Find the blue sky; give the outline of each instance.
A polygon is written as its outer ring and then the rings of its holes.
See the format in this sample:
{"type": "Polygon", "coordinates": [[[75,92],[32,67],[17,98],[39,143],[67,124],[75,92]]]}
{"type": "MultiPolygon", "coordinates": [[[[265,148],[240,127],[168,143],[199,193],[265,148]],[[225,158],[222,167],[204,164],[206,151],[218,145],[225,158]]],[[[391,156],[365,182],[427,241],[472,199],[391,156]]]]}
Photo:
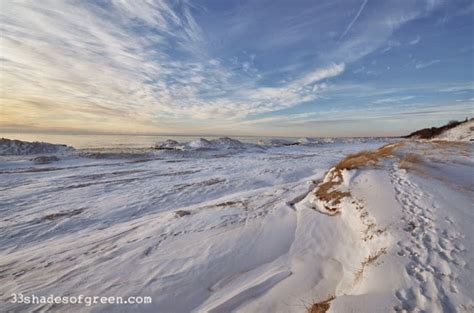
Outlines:
{"type": "Polygon", "coordinates": [[[398,135],[422,127],[442,124],[452,119],[461,119],[474,116],[474,2],[461,0],[397,1],[352,0],[336,1],[6,1],[1,2],[0,24],[2,29],[0,41],[2,71],[0,132],[20,131],[124,133],[307,136],[398,135]]]}

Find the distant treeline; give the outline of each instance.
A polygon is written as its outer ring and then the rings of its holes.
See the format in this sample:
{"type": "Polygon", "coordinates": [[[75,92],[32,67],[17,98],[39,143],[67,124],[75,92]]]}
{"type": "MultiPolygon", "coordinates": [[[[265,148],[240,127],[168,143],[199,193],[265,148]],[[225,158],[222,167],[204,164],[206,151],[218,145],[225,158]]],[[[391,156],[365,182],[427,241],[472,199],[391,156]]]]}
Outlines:
{"type": "Polygon", "coordinates": [[[463,121],[461,121],[453,120],[444,125],[440,127],[436,127],[426,128],[413,132],[406,136],[403,136],[403,138],[410,138],[429,139],[433,138],[450,129],[467,122],[473,119],[469,119],[467,118],[463,121]]]}

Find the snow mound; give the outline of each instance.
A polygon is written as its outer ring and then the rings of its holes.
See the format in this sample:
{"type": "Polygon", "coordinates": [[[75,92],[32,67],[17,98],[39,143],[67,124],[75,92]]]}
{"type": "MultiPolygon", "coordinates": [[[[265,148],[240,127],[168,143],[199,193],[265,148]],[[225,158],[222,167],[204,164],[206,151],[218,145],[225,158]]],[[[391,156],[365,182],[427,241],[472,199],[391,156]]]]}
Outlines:
{"type": "Polygon", "coordinates": [[[200,138],[198,139],[193,141],[188,144],[188,147],[195,149],[210,149],[214,148],[214,144],[210,141],[206,139],[202,138],[200,138]]]}
{"type": "Polygon", "coordinates": [[[335,143],[335,139],[333,138],[329,138],[329,137],[327,138],[322,138],[322,142],[327,144],[331,143],[335,143]]]}
{"type": "Polygon", "coordinates": [[[17,140],[12,140],[4,138],[0,138],[0,155],[25,155],[48,154],[63,153],[72,151],[75,149],[66,145],[58,144],[54,144],[42,142],[29,142],[17,140]]]}
{"type": "Polygon", "coordinates": [[[269,139],[267,140],[260,140],[258,141],[258,145],[265,146],[279,147],[284,146],[298,145],[299,143],[297,142],[285,139],[269,139]]]}
{"type": "Polygon", "coordinates": [[[299,144],[303,145],[318,144],[319,142],[316,138],[304,137],[305,138],[300,138],[298,141],[299,144]]]}
{"type": "Polygon", "coordinates": [[[186,143],[180,143],[174,140],[167,140],[163,142],[158,143],[152,148],[159,150],[169,150],[192,151],[199,151],[230,152],[247,151],[251,150],[255,148],[261,149],[263,148],[255,144],[243,143],[238,140],[227,137],[221,137],[221,138],[209,140],[204,138],[200,138],[190,142],[186,143]]]}
{"type": "Polygon", "coordinates": [[[210,140],[200,138],[187,144],[186,148],[190,149],[205,150],[230,151],[248,151],[257,148],[262,149],[258,145],[248,143],[244,143],[238,140],[227,137],[221,137],[221,138],[210,140]]]}
{"type": "Polygon", "coordinates": [[[224,137],[213,140],[212,142],[214,146],[223,149],[243,149],[247,146],[246,145],[238,140],[227,137],[224,137]]]}
{"type": "Polygon", "coordinates": [[[458,141],[474,141],[474,120],[472,119],[455,127],[445,131],[438,136],[433,139],[435,140],[458,141]]]}
{"type": "MultiPolygon", "coordinates": [[[[299,139],[296,144],[305,145],[326,144],[330,144],[338,142],[342,143],[351,142],[357,142],[361,141],[360,139],[356,138],[328,138],[330,137],[324,138],[319,138],[305,137],[299,139]]],[[[366,140],[366,137],[362,139],[366,140]]]]}
{"type": "Polygon", "coordinates": [[[177,149],[182,148],[182,145],[178,142],[174,140],[168,139],[168,140],[156,144],[153,148],[159,150],[173,150],[177,149]]]}

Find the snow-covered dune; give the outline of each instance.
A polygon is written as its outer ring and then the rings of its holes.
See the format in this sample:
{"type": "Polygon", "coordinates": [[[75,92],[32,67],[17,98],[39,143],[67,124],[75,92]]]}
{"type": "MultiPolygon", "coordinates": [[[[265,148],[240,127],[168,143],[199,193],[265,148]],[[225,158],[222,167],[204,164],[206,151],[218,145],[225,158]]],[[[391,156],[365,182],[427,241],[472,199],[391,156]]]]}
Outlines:
{"type": "Polygon", "coordinates": [[[465,122],[455,127],[445,131],[436,137],[435,140],[459,141],[474,141],[474,119],[465,122]]]}
{"type": "Polygon", "coordinates": [[[440,142],[414,142],[408,141],[385,146],[377,150],[359,153],[348,157],[333,167],[321,184],[298,205],[307,207],[342,221],[350,219],[353,225],[360,225],[362,231],[353,238],[354,243],[344,246],[349,252],[354,248],[365,252],[358,258],[351,258],[352,265],[347,264],[347,268],[352,268],[353,272],[346,275],[353,282],[348,289],[334,289],[330,294],[334,296],[329,312],[468,312],[474,310],[473,293],[474,284],[471,265],[474,261],[474,241],[472,204],[474,199],[472,144],[440,142]],[[329,190],[323,190],[329,185],[329,190]]]}
{"type": "Polygon", "coordinates": [[[454,141],[474,141],[474,118],[467,119],[463,121],[459,121],[453,120],[444,125],[437,127],[425,128],[415,131],[404,137],[404,138],[417,139],[435,140],[454,141]]]}

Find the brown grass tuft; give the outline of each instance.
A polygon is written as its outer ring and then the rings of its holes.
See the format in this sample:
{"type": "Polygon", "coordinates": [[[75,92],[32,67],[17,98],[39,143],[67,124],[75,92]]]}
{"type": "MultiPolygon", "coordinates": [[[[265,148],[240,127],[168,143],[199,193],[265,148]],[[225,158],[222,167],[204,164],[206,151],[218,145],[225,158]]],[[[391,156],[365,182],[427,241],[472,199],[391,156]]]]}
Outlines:
{"type": "Polygon", "coordinates": [[[366,267],[370,265],[378,265],[376,262],[379,257],[385,254],[386,254],[386,248],[382,248],[374,254],[369,255],[361,264],[361,268],[355,273],[355,280],[356,282],[361,280],[366,267]]]}
{"type": "Polygon", "coordinates": [[[363,151],[353,154],[349,155],[338,163],[335,167],[338,172],[345,169],[348,170],[359,168],[364,166],[377,165],[380,159],[393,156],[394,150],[400,146],[400,142],[395,144],[389,144],[382,147],[376,150],[372,151],[363,151]]]}
{"type": "Polygon", "coordinates": [[[420,155],[413,153],[408,153],[406,154],[400,158],[399,163],[399,168],[406,169],[404,170],[412,169],[415,165],[420,163],[422,162],[422,158],[420,155]]]}
{"type": "MultiPolygon", "coordinates": [[[[351,196],[350,192],[343,192],[333,189],[341,184],[341,182],[337,181],[336,182],[331,180],[320,184],[318,189],[316,190],[315,195],[321,200],[331,205],[336,205],[340,203],[342,199],[347,196],[351,196]]],[[[336,210],[327,206],[325,207],[330,211],[336,210]]]]}
{"type": "Polygon", "coordinates": [[[316,303],[315,303],[310,307],[307,309],[307,313],[325,313],[330,307],[330,302],[336,298],[334,296],[330,296],[330,297],[323,301],[316,303]]]}
{"type": "Polygon", "coordinates": [[[77,209],[69,211],[60,212],[47,215],[43,217],[43,219],[51,221],[59,219],[65,217],[70,217],[75,216],[80,214],[86,209],[82,208],[79,208],[81,209],[77,209]]]}
{"type": "Polygon", "coordinates": [[[364,266],[370,265],[375,263],[378,258],[383,255],[386,254],[386,248],[382,248],[374,254],[368,256],[364,262],[363,263],[364,266]]]}
{"type": "Polygon", "coordinates": [[[364,151],[349,155],[338,163],[327,175],[330,176],[326,181],[320,184],[314,193],[317,198],[327,204],[324,207],[327,211],[333,215],[339,212],[337,206],[343,198],[351,196],[350,192],[337,190],[342,183],[343,179],[342,174],[343,169],[349,170],[359,168],[363,166],[376,165],[381,158],[390,157],[393,155],[393,151],[401,144],[399,143],[393,144],[386,145],[374,151],[364,151]]]}
{"type": "Polygon", "coordinates": [[[186,216],[191,214],[191,212],[190,211],[182,210],[178,210],[176,211],[175,212],[175,217],[178,218],[186,216]]]}

